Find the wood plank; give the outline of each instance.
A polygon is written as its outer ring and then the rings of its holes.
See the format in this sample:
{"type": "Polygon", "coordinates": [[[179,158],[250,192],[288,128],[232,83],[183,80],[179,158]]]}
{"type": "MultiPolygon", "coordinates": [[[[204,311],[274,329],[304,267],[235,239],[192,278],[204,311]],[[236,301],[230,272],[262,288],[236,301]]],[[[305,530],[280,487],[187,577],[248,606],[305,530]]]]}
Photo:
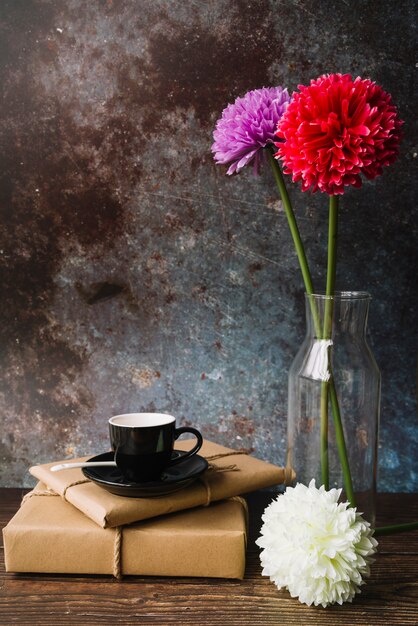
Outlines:
{"type": "MultiPolygon", "coordinates": [[[[260,626],[297,624],[321,626],[325,624],[381,626],[386,623],[390,625],[418,626],[418,532],[382,537],[371,577],[353,603],[326,609],[304,606],[285,591],[280,591],[267,579],[262,577],[257,548],[253,542],[259,531],[261,514],[272,494],[259,493],[250,495],[251,529],[245,580],[241,581],[218,579],[127,577],[120,582],[109,576],[80,576],[40,574],[12,574],[4,572],[3,551],[0,551],[0,623],[6,625],[51,626],[72,625],[76,626],[122,624],[197,626],[260,626]]],[[[408,494],[404,495],[380,494],[381,523],[418,519],[418,495],[408,494]]],[[[0,524],[4,525],[18,507],[24,490],[0,490],[0,524]]]]}
{"type": "Polygon", "coordinates": [[[383,615],[387,615],[389,624],[416,624],[418,583],[386,584],[369,584],[353,604],[330,608],[325,611],[320,608],[309,608],[290,598],[286,592],[279,592],[267,581],[260,581],[253,585],[242,583],[238,585],[225,582],[209,586],[198,581],[179,582],[174,585],[163,580],[138,580],[120,584],[107,581],[69,581],[63,578],[50,581],[32,581],[28,578],[24,581],[17,580],[20,589],[14,590],[9,583],[5,588],[8,600],[0,606],[3,624],[22,623],[37,623],[38,616],[42,615],[41,624],[101,624],[114,618],[126,624],[141,617],[141,624],[155,622],[158,617],[162,623],[199,624],[229,624],[233,625],[252,624],[277,624],[279,616],[283,623],[329,623],[333,613],[338,613],[335,619],[340,624],[366,623],[383,625],[383,615]],[[358,621],[367,613],[367,622],[358,621]]]}

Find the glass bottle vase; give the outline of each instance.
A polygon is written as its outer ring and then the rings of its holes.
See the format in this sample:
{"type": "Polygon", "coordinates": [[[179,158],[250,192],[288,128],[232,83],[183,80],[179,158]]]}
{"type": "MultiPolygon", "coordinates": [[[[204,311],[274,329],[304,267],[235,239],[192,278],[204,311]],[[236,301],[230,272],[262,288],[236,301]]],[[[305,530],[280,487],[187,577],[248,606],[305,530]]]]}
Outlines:
{"type": "Polygon", "coordinates": [[[375,521],[375,508],[380,391],[380,371],[365,338],[369,305],[371,298],[367,292],[338,292],[332,297],[321,294],[305,295],[306,306],[307,334],[289,370],[287,473],[287,484],[298,482],[308,484],[313,477],[317,486],[325,484],[327,488],[344,488],[343,498],[354,501],[359,512],[363,512],[366,519],[373,525],[375,521]]]}

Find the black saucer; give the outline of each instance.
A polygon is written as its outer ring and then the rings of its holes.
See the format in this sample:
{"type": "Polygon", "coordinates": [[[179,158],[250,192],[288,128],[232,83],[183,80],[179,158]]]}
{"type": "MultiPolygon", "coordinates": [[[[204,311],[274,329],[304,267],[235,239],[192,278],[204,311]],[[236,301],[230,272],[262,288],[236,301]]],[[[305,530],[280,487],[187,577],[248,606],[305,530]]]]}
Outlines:
{"type": "MultiPolygon", "coordinates": [[[[208,462],[202,457],[196,454],[191,457],[168,468],[162,473],[160,480],[149,482],[140,483],[130,482],[125,479],[118,468],[110,467],[101,467],[83,468],[82,471],[85,476],[99,486],[116,495],[132,497],[157,497],[167,495],[184,488],[196,480],[208,467],[208,462]]],[[[113,460],[114,456],[113,452],[107,452],[88,459],[88,462],[106,461],[113,460]]],[[[182,451],[173,451],[173,459],[178,456],[184,454],[182,451]]]]}

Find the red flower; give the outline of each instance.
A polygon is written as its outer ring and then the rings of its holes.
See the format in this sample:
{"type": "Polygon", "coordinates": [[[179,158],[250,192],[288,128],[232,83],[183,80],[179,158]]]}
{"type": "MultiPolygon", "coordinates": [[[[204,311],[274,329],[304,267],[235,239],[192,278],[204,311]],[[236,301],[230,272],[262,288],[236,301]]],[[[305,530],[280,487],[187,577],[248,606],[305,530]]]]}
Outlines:
{"type": "Polygon", "coordinates": [[[360,173],[371,179],[381,174],[383,166],[393,163],[398,155],[402,121],[397,117],[397,109],[392,103],[391,96],[372,81],[358,77],[353,81],[350,75],[330,74],[311,81],[310,86],[299,86],[300,93],[296,93],[278,124],[276,135],[283,140],[275,145],[279,148],[276,156],[283,160],[286,174],[292,174],[293,181],[302,181],[302,190],[322,191],[332,195],[343,194],[345,185],[358,187],[362,184],[360,173]]]}

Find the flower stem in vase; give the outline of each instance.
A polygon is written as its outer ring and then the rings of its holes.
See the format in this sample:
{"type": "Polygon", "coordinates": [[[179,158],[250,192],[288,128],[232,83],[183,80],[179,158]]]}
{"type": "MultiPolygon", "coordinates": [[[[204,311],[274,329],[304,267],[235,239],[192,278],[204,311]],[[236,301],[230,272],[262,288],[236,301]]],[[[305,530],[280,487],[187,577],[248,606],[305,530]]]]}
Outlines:
{"type": "Polygon", "coordinates": [[[342,469],[346,494],[348,500],[352,507],[356,507],[356,503],[354,493],[346,446],[338,400],[334,380],[331,375],[329,390],[334,426],[338,451],[342,469]]]}
{"type": "Polygon", "coordinates": [[[329,420],[328,411],[328,392],[329,382],[324,380],[321,384],[320,418],[320,460],[322,484],[323,484],[326,490],[329,490],[329,470],[328,447],[328,424],[329,420]]]}
{"type": "Polygon", "coordinates": [[[329,381],[331,377],[331,344],[330,342],[332,335],[333,300],[335,289],[336,265],[337,239],[338,219],[338,196],[331,195],[329,203],[328,248],[327,281],[322,339],[330,343],[327,348],[328,363],[327,380],[323,380],[321,384],[320,423],[320,453],[322,482],[326,489],[329,490],[329,470],[328,447],[328,430],[329,416],[328,412],[329,398],[329,381]]]}
{"type": "MultiPolygon", "coordinates": [[[[320,427],[321,435],[321,467],[323,484],[329,489],[328,439],[328,411],[329,399],[331,404],[337,446],[343,474],[345,491],[351,506],[356,506],[352,481],[338,400],[332,370],[331,358],[332,342],[328,347],[328,363],[330,379],[321,383],[321,423],[320,427]]],[[[331,340],[335,285],[338,221],[338,195],[330,195],[329,206],[328,251],[326,294],[324,315],[323,340],[331,340]]]]}

